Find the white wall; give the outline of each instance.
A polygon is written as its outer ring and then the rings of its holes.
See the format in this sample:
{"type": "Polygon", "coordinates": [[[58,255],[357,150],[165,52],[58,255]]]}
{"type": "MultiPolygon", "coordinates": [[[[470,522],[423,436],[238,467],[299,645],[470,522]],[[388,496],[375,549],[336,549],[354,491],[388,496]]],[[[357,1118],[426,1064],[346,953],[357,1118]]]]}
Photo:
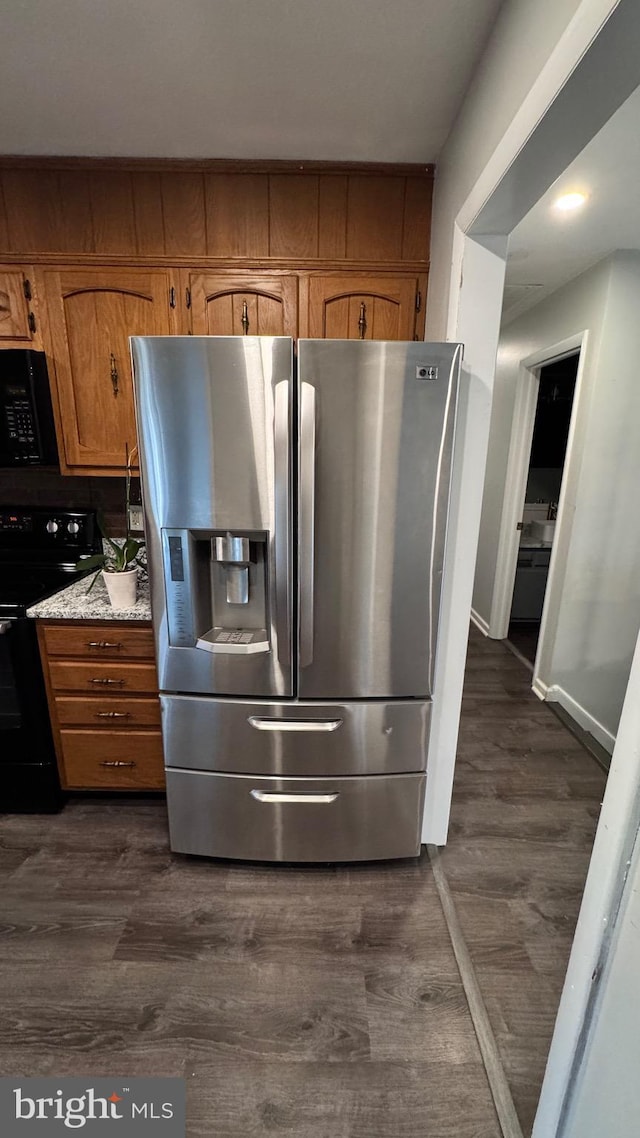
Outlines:
{"type": "MultiPolygon", "coordinates": [[[[602,262],[548,298],[502,330],[498,347],[492,413],[473,599],[473,608],[488,625],[491,612],[499,537],[516,391],[522,360],[587,329],[589,338],[582,363],[584,371],[583,391],[593,383],[600,345],[600,335],[605,313],[610,274],[610,262],[602,262]]],[[[576,443],[576,451],[580,449],[580,439],[576,443]]]]}
{"type": "Polygon", "coordinates": [[[544,651],[539,660],[539,680],[603,742],[611,746],[615,737],[640,622],[640,527],[636,523],[640,485],[640,387],[637,362],[640,350],[640,253],[619,252],[553,294],[504,329],[500,338],[473,602],[474,611],[489,623],[515,393],[522,359],[588,329],[572,459],[566,470],[566,505],[561,535],[562,553],[555,553],[558,570],[547,618],[544,651]]]}
{"type": "Polygon", "coordinates": [[[623,1138],[640,1134],[640,1083],[638,1079],[640,1064],[640,972],[637,964],[640,959],[640,842],[636,841],[635,852],[625,886],[621,908],[601,984],[601,992],[586,1041],[585,1055],[576,1084],[572,1105],[563,1135],[569,1138],[623,1138]]]}
{"type": "Polygon", "coordinates": [[[597,372],[591,395],[585,442],[585,455],[578,490],[555,642],[544,680],[564,692],[615,738],[640,624],[640,370],[640,253],[629,252],[616,255],[612,263],[597,372]]]}
{"type": "MultiPolygon", "coordinates": [[[[583,1076],[591,1041],[599,1037],[599,1015],[604,1011],[610,979],[616,969],[614,948],[613,969],[606,968],[611,945],[616,943],[616,921],[624,911],[625,893],[637,886],[636,873],[627,876],[637,838],[640,813],[640,638],[636,649],[604,797],[591,860],[550,1051],[532,1138],[569,1137],[559,1118],[569,1119],[570,1138],[591,1138],[589,1132],[576,1128],[572,1117],[590,1087],[583,1076]]],[[[624,969],[623,991],[628,999],[631,1024],[627,1012],[618,1020],[621,1032],[617,1037],[617,1025],[605,1032],[614,1065],[626,1082],[623,1088],[612,1077],[611,1067],[596,1074],[602,1097],[598,1104],[598,1117],[615,1120],[620,1102],[638,1104],[638,972],[636,952],[631,975],[624,969]],[[634,1050],[622,1053],[630,1039],[634,1050]],[[623,1030],[631,1026],[631,1037],[623,1030]]],[[[606,1125],[597,1133],[598,1138],[625,1138],[638,1135],[638,1124],[623,1128],[618,1132],[606,1125]]]]}
{"type": "Polygon", "coordinates": [[[427,339],[444,339],[446,332],[455,220],[461,208],[510,125],[515,114],[539,76],[543,66],[575,12],[586,5],[577,0],[507,0],[500,11],[485,52],[468,91],[449,138],[437,163],[431,248],[431,261],[427,315],[427,339]]]}

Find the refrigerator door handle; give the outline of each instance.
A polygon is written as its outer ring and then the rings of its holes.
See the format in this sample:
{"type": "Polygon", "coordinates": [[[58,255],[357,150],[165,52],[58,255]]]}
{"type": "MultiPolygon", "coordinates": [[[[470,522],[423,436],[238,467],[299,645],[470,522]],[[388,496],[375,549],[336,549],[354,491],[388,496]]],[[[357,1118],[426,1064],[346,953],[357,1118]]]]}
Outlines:
{"type": "Polygon", "coordinates": [[[336,801],[339,796],[339,792],[323,794],[304,793],[300,794],[295,794],[263,791],[258,789],[252,789],[250,793],[253,798],[261,803],[270,803],[274,804],[285,803],[308,804],[330,804],[336,801]]]}
{"type": "Polygon", "coordinates": [[[315,388],[310,384],[303,382],[301,386],[300,441],[300,527],[299,541],[300,635],[300,667],[308,666],[313,661],[314,613],[314,517],[315,495],[315,388]]]}
{"type": "Polygon", "coordinates": [[[278,660],[287,666],[290,662],[290,614],[291,608],[290,581],[289,532],[290,528],[289,507],[290,498],[289,483],[289,411],[290,383],[286,379],[275,384],[274,409],[275,518],[274,556],[275,598],[275,619],[278,660]]]}
{"type": "Polygon", "coordinates": [[[255,716],[251,716],[248,720],[249,724],[256,730],[278,732],[284,731],[299,732],[333,732],[342,725],[343,719],[324,720],[284,719],[273,719],[255,716]]]}

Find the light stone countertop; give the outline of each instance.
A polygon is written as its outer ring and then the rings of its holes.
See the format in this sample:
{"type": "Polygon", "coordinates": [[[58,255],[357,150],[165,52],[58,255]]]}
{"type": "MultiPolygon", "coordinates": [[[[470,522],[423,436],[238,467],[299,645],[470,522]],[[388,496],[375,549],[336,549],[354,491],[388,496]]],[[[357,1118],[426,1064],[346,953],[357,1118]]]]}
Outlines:
{"type": "Polygon", "coordinates": [[[142,563],[139,567],[137,597],[136,605],[130,609],[118,609],[112,608],[102,576],[102,572],[98,570],[98,579],[89,593],[88,591],[95,574],[91,574],[67,586],[58,592],[27,609],[26,617],[42,619],[85,620],[151,621],[151,614],[149,585],[145,553],[143,549],[142,563]]]}

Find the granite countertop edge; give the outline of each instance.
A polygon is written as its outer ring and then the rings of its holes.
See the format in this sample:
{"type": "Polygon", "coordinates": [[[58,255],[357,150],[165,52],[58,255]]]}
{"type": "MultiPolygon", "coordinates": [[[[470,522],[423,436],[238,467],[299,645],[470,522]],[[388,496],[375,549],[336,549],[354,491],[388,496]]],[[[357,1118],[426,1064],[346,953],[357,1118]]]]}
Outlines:
{"type": "Polygon", "coordinates": [[[99,579],[89,593],[87,592],[93,576],[82,578],[26,610],[27,617],[35,619],[142,621],[151,621],[151,612],[148,579],[145,575],[139,579],[137,600],[134,607],[127,609],[114,608],[111,604],[103,580],[99,579]]]}
{"type": "Polygon", "coordinates": [[[101,620],[151,622],[150,594],[145,552],[143,548],[139,570],[136,606],[128,609],[117,609],[111,605],[101,571],[90,592],[88,592],[95,574],[91,573],[73,582],[59,591],[25,610],[27,617],[34,619],[67,620],[101,620]]]}

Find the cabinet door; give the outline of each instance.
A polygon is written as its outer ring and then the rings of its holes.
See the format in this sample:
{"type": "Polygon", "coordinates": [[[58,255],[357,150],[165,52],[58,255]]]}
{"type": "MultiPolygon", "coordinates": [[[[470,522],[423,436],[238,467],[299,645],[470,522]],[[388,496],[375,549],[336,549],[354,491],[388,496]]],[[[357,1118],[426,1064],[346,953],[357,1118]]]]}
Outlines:
{"type": "Polygon", "coordinates": [[[310,338],[396,340],[410,340],[414,338],[416,323],[417,281],[415,276],[344,276],[311,277],[309,283],[308,334],[310,338]]]}
{"type": "Polygon", "coordinates": [[[67,472],[122,473],[125,466],[127,447],[130,453],[136,445],[135,417],[129,343],[130,335],[165,335],[170,333],[169,308],[169,278],[166,273],[110,269],[48,271],[44,275],[49,324],[49,349],[53,362],[59,405],[61,430],[67,472]]]}
{"type": "Polygon", "coordinates": [[[295,276],[281,275],[250,277],[227,274],[192,274],[190,280],[192,330],[195,335],[240,335],[297,336],[297,280],[295,276]]]}
{"type": "Polygon", "coordinates": [[[0,266],[0,343],[1,347],[18,346],[29,346],[34,338],[34,319],[28,299],[31,295],[32,274],[26,269],[14,266],[0,266]]]}

